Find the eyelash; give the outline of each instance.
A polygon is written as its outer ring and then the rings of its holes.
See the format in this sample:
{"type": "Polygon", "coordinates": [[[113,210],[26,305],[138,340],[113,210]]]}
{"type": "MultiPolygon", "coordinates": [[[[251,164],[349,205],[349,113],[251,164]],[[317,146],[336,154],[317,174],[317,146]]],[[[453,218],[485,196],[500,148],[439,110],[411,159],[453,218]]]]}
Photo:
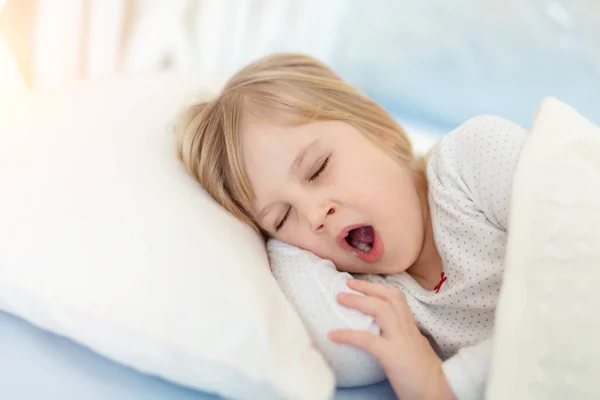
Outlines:
{"type": "Polygon", "coordinates": [[[275,228],[275,231],[279,231],[284,224],[288,218],[291,210],[291,206],[290,208],[289,206],[284,216],[280,222],[279,222],[275,228]]]}
{"type": "Polygon", "coordinates": [[[320,174],[325,170],[327,166],[329,161],[329,157],[327,157],[324,162],[318,170],[309,178],[309,182],[313,181],[314,180],[319,177],[320,174]]]}
{"type": "MultiPolygon", "coordinates": [[[[318,178],[321,174],[325,170],[327,166],[329,161],[329,157],[327,157],[321,166],[308,180],[310,182],[318,178]]],[[[288,207],[288,208],[284,216],[280,222],[276,225],[275,230],[275,231],[279,231],[282,227],[288,218],[291,211],[291,207],[288,207]]]]}

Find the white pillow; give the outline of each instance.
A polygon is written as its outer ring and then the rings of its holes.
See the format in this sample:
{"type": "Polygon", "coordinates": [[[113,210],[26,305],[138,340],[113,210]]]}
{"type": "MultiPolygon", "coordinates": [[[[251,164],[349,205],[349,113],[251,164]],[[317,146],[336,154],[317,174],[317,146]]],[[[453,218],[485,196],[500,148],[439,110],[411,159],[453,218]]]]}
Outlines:
{"type": "Polygon", "coordinates": [[[318,351],[312,347],[308,333],[270,274],[264,243],[255,233],[225,212],[189,177],[176,157],[173,134],[166,128],[197,86],[185,79],[163,75],[140,78],[134,81],[105,81],[34,93],[0,97],[0,308],[18,315],[39,326],[72,339],[118,362],[181,384],[238,399],[330,399],[334,389],[333,374],[318,351]]]}

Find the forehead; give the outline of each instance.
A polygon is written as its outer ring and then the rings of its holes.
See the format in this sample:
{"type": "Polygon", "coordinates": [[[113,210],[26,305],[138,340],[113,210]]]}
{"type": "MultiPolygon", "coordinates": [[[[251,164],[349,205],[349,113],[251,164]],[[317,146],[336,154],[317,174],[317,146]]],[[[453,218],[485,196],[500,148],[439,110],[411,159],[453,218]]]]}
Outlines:
{"type": "Polygon", "coordinates": [[[255,203],[256,211],[271,201],[279,200],[285,186],[290,180],[289,170],[297,156],[304,148],[316,139],[325,140],[327,135],[323,126],[324,122],[318,122],[293,126],[263,118],[249,116],[244,122],[242,129],[242,141],[244,165],[245,169],[256,198],[255,203]]]}
{"type": "Polygon", "coordinates": [[[307,125],[292,126],[253,117],[249,117],[244,122],[242,129],[242,141],[244,164],[254,190],[260,189],[260,184],[267,178],[282,169],[287,170],[300,150],[308,143],[319,135],[313,124],[307,125]]]}
{"type": "Polygon", "coordinates": [[[291,126],[280,123],[272,122],[255,118],[250,118],[244,124],[242,130],[242,141],[244,158],[247,163],[246,167],[263,164],[262,163],[267,155],[271,164],[281,161],[287,161],[292,154],[301,149],[304,144],[316,137],[316,131],[312,125],[305,125],[291,126]]]}

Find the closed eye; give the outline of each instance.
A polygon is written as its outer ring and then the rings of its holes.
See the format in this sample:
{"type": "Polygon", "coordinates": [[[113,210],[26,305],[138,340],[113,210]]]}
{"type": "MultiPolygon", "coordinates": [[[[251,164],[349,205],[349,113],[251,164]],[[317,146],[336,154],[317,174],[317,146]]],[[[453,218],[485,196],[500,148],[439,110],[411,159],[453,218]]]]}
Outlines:
{"type": "Polygon", "coordinates": [[[329,157],[327,157],[316,172],[311,175],[309,179],[309,182],[311,182],[319,177],[320,174],[325,170],[327,166],[329,161],[329,157]]]}
{"type": "Polygon", "coordinates": [[[291,210],[291,207],[288,207],[286,212],[282,219],[276,224],[275,230],[276,232],[280,230],[281,229],[288,218],[291,210]]]}

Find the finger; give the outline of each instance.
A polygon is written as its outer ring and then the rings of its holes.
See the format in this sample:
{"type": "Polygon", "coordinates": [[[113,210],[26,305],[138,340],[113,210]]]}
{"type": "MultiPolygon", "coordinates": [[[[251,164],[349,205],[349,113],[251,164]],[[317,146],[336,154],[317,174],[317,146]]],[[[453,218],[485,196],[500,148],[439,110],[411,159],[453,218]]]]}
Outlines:
{"type": "Polygon", "coordinates": [[[387,285],[361,280],[352,279],[348,281],[348,286],[352,289],[367,295],[379,298],[387,301],[391,303],[399,316],[404,320],[405,320],[408,315],[412,320],[412,312],[410,309],[402,292],[397,289],[387,285]]]}
{"type": "Polygon", "coordinates": [[[350,279],[348,282],[348,286],[352,289],[370,296],[376,297],[380,299],[388,301],[393,307],[399,319],[403,324],[403,326],[410,327],[410,329],[418,329],[411,310],[403,293],[397,289],[387,285],[356,279],[350,279]]]}
{"type": "Polygon", "coordinates": [[[338,302],[342,305],[359,311],[370,316],[374,317],[376,323],[383,331],[385,333],[398,331],[399,318],[392,305],[388,302],[379,298],[367,296],[352,294],[342,292],[338,294],[338,302]]]}
{"type": "Polygon", "coordinates": [[[372,355],[379,360],[385,352],[381,349],[384,348],[384,339],[378,336],[368,332],[356,330],[345,329],[343,330],[336,330],[330,331],[328,336],[332,341],[340,344],[344,344],[356,347],[372,355]]]}

